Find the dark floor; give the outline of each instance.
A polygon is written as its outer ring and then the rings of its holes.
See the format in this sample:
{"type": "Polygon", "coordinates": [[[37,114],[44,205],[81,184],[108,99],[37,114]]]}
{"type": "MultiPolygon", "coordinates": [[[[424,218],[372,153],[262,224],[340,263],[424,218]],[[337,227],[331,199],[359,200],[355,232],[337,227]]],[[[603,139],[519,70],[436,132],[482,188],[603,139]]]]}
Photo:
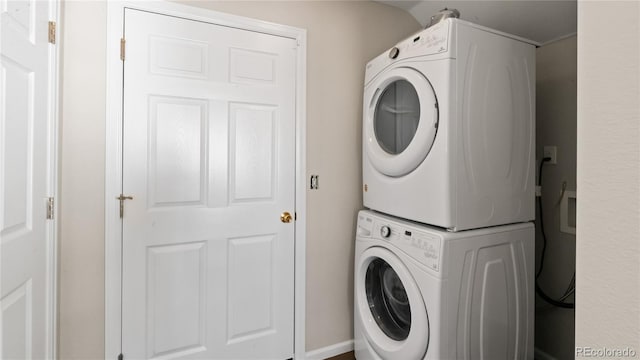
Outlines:
{"type": "Polygon", "coordinates": [[[354,352],[352,351],[350,352],[345,353],[329,358],[324,360],[355,360],[354,352]]]}

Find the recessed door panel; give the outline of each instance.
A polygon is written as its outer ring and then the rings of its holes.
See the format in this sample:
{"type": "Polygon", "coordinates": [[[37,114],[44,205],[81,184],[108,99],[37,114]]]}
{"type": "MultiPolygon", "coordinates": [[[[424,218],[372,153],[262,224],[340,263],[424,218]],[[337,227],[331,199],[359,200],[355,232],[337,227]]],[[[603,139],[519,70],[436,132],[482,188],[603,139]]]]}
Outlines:
{"type": "Polygon", "coordinates": [[[276,68],[277,54],[267,53],[255,51],[248,49],[240,49],[232,48],[230,51],[230,82],[237,83],[272,85],[276,82],[276,68]]]}
{"type": "Polygon", "coordinates": [[[151,36],[149,54],[150,70],[153,74],[201,79],[206,79],[208,75],[208,52],[209,48],[206,42],[160,36],[151,36]]]}
{"type": "Polygon", "coordinates": [[[206,242],[200,242],[187,244],[152,247],[148,248],[147,263],[147,279],[148,291],[147,298],[148,324],[148,341],[149,357],[174,356],[187,353],[191,354],[205,351],[205,328],[207,301],[205,288],[206,280],[206,242]]]}
{"type": "Polygon", "coordinates": [[[230,104],[230,116],[231,124],[230,129],[231,149],[230,154],[231,182],[231,202],[239,202],[271,200],[274,196],[275,170],[274,147],[276,143],[275,135],[276,117],[277,112],[275,107],[250,104],[230,104]]]}
{"type": "Polygon", "coordinates": [[[33,308],[32,287],[32,281],[31,278],[0,300],[2,336],[0,344],[0,358],[5,359],[32,359],[33,336],[32,327],[33,308]]]}
{"type": "Polygon", "coordinates": [[[275,331],[273,302],[274,298],[273,290],[274,278],[274,247],[276,243],[275,234],[267,235],[230,239],[228,249],[228,262],[227,278],[228,290],[227,294],[228,318],[227,330],[229,343],[237,343],[263,336],[275,331]]]}
{"type": "MultiPolygon", "coordinates": [[[[2,21],[13,28],[20,34],[22,38],[30,42],[32,45],[36,45],[35,36],[35,26],[37,6],[42,6],[34,0],[2,0],[0,3],[0,12],[2,16],[2,21]]],[[[45,12],[48,4],[43,4],[45,8],[45,12]]]]}
{"type": "Polygon", "coordinates": [[[207,160],[207,104],[204,100],[151,96],[150,100],[149,139],[149,178],[151,206],[205,205],[206,195],[207,173],[206,168],[207,160]]]}
{"type": "Polygon", "coordinates": [[[2,178],[0,182],[3,193],[2,199],[3,215],[1,230],[3,237],[16,236],[29,230],[32,222],[31,213],[33,162],[33,117],[35,112],[34,105],[34,72],[3,56],[0,59],[1,66],[2,92],[0,115],[2,158],[2,178]]]}

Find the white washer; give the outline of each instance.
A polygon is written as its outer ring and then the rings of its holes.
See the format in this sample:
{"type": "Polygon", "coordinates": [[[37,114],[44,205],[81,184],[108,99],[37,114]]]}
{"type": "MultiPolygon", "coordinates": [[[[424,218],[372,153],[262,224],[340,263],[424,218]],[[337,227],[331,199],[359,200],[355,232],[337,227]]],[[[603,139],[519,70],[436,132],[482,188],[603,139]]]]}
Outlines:
{"type": "Polygon", "coordinates": [[[354,321],[355,355],[358,360],[481,359],[501,360],[514,359],[533,359],[534,318],[534,228],[532,223],[525,223],[454,233],[365,210],[359,213],[356,238],[355,259],[354,300],[355,304],[354,321]]]}
{"type": "Polygon", "coordinates": [[[449,229],[453,231],[534,220],[535,46],[521,39],[457,19],[448,19],[409,38],[369,62],[366,67],[363,114],[363,197],[365,207],[396,216],[449,229]]]}

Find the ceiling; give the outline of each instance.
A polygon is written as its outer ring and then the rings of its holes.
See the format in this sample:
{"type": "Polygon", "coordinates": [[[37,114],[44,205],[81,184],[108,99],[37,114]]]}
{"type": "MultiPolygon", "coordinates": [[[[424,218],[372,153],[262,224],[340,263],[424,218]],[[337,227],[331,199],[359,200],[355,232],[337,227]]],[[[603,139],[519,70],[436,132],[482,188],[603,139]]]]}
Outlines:
{"type": "Polygon", "coordinates": [[[431,16],[435,14],[440,10],[446,8],[459,10],[461,14],[460,18],[464,20],[529,39],[541,44],[551,42],[575,34],[577,30],[577,0],[558,1],[536,0],[502,0],[498,1],[468,0],[463,1],[419,0],[410,1],[402,0],[373,0],[399,8],[409,12],[421,24],[425,26],[429,23],[431,16]]]}

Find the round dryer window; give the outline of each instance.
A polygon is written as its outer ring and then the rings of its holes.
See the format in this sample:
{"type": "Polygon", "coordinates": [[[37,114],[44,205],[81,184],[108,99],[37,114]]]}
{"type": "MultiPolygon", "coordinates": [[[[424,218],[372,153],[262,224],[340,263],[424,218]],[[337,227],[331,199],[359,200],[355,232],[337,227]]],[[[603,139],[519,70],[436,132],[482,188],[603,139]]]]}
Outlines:
{"type": "Polygon", "coordinates": [[[355,299],[356,305],[356,316],[360,318],[361,325],[366,339],[373,349],[384,359],[416,359],[423,358],[427,350],[429,342],[429,321],[425,304],[418,286],[409,270],[399,257],[387,249],[380,247],[372,247],[367,249],[360,255],[356,269],[355,299]]]}
{"type": "Polygon", "coordinates": [[[368,157],[374,167],[384,175],[395,177],[403,176],[411,172],[421,164],[427,156],[435,140],[438,123],[438,108],[436,96],[430,83],[421,73],[414,69],[406,67],[393,68],[380,76],[378,80],[365,89],[365,111],[363,128],[365,132],[365,144],[368,157]]]}
{"type": "Polygon", "coordinates": [[[396,80],[391,83],[383,90],[375,107],[374,118],[374,125],[375,135],[379,145],[389,154],[396,155],[403,152],[411,142],[414,137],[417,130],[420,119],[420,104],[416,90],[407,80],[396,80]]]}

